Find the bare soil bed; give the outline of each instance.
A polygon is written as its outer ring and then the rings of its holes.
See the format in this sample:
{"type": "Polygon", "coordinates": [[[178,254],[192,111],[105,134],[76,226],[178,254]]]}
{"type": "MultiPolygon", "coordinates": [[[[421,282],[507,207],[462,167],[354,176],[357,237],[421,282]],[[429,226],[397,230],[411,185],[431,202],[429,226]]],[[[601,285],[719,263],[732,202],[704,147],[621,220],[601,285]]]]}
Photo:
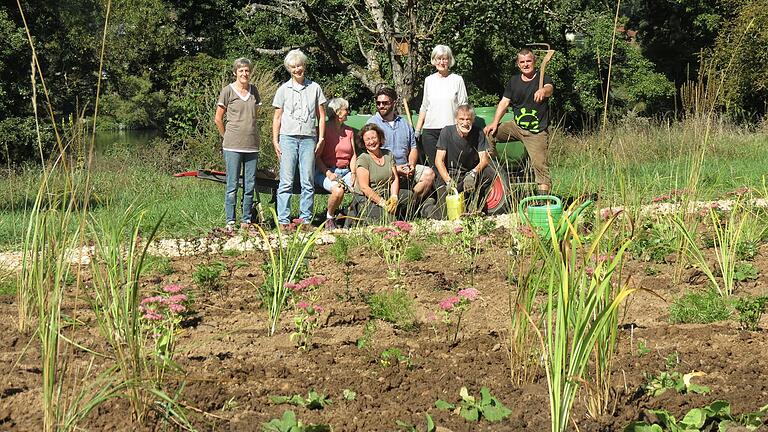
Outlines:
{"type": "MultiPolygon", "coordinates": [[[[470,285],[459,257],[441,243],[427,243],[423,259],[404,263],[404,285],[416,303],[416,327],[402,330],[380,320],[371,331],[369,308],[364,299],[371,294],[392,289],[383,260],[366,245],[354,246],[347,266],[333,260],[328,245],[317,247],[309,264],[310,275],[323,275],[327,280],[319,290],[323,312],[310,350],[300,351],[290,339],[293,311],[287,308],[277,335],[267,336],[267,313],[255,288],[263,282],[264,252],[254,251],[231,255],[172,258],[172,275],[147,274],[142,284],[148,292],[173,282],[189,287],[194,294],[193,311],[185,320],[179,338],[176,359],[185,371],[172,379],[185,383],[182,399],[197,430],[252,431],[291,408],[304,423],[330,424],[334,431],[385,431],[406,430],[396,424],[397,420],[424,428],[426,412],[430,414],[438,425],[453,431],[549,431],[549,412],[546,380],[542,375],[529,385],[517,386],[510,379],[509,330],[508,231],[497,229],[485,245],[476,268],[475,285],[481,296],[464,315],[457,343],[447,342],[449,330],[437,316],[439,301],[470,285]],[[461,386],[477,394],[483,385],[513,412],[501,423],[470,423],[452,412],[435,409],[436,399],[457,402],[461,386]],[[219,292],[197,291],[190,277],[197,265],[217,260],[227,264],[226,287],[219,292]],[[312,389],[329,396],[333,403],[320,410],[270,403],[270,396],[305,394],[312,389]],[[408,357],[408,361],[381,362],[381,352],[395,347],[408,357]],[[345,388],[357,392],[354,401],[341,397],[345,388]]],[[[734,413],[753,411],[768,403],[768,339],[766,331],[741,331],[733,320],[704,325],[669,324],[669,303],[687,290],[705,290],[705,281],[686,269],[679,283],[673,283],[674,264],[653,264],[659,273],[648,277],[647,263],[629,259],[623,272],[633,286],[654,291],[659,297],[640,291],[629,299],[623,311],[613,382],[617,395],[614,413],[596,419],[588,418],[582,399],[575,401],[573,419],[579,431],[619,431],[631,421],[646,418],[646,409],[663,408],[676,416],[719,399],[730,401],[734,413]],[[711,393],[681,395],[672,390],[654,398],[638,390],[646,381],[643,373],[656,374],[671,367],[681,372],[704,371],[697,383],[711,387],[711,393]]],[[[14,297],[0,298],[0,313],[8,318],[0,333],[0,430],[33,431],[42,429],[40,354],[35,337],[19,335],[14,324],[16,310],[14,297]]],[[[82,426],[88,430],[163,430],[159,422],[132,424],[127,400],[117,399],[100,406],[82,426]]],[[[80,341],[96,351],[106,350],[82,294],[80,300],[68,299],[64,314],[85,324],[79,328],[80,341]]],[[[736,295],[767,295],[768,249],[763,244],[753,264],[759,271],[758,280],[738,285],[736,295]]],[[[91,357],[76,350],[77,365],[91,357]]],[[[768,321],[763,317],[760,328],[768,328],[768,321]]]]}

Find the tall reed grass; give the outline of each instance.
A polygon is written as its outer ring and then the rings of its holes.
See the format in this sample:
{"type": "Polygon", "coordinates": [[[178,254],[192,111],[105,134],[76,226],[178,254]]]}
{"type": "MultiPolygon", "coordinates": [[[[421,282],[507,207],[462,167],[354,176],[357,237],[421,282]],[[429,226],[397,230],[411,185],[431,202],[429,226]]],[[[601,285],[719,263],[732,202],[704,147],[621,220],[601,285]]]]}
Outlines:
{"type": "MultiPolygon", "coordinates": [[[[635,290],[613,281],[630,241],[623,242],[611,255],[597,259],[600,246],[613,219],[598,229],[588,245],[578,234],[575,227],[567,221],[568,230],[560,241],[555,234],[555,223],[550,219],[551,241],[546,244],[540,243],[543,251],[549,251],[547,258],[547,299],[542,332],[535,327],[541,342],[549,392],[551,421],[551,431],[556,432],[566,431],[572,407],[579,389],[585,381],[591,355],[597,363],[593,380],[598,383],[597,389],[610,387],[610,357],[608,353],[615,350],[617,316],[619,304],[635,290]]],[[[599,392],[592,395],[594,406],[604,405],[603,394],[599,392]]]]}

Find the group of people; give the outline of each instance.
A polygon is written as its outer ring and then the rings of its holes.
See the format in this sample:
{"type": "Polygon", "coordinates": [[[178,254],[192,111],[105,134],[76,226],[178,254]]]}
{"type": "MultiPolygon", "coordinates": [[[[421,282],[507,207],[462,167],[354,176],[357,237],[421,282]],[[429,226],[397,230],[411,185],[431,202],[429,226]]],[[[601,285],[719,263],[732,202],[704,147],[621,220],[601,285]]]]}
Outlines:
{"type": "MultiPolygon", "coordinates": [[[[437,45],[430,56],[436,72],[425,79],[422,102],[415,128],[397,112],[398,96],[394,88],[383,86],[375,92],[376,112],[357,134],[345,122],[349,113],[349,102],[339,97],[327,100],[320,86],[305,76],[307,57],[299,50],[289,51],[283,63],[291,78],[279,87],[273,100],[272,144],[281,165],[277,192],[277,218],[280,225],[288,225],[291,220],[290,198],[297,175],[300,185],[299,218],[306,223],[312,222],[315,188],[322,188],[329,193],[325,226],[333,230],[340,222],[337,218],[346,192],[353,195],[345,217],[346,222],[372,222],[415,215],[440,219],[445,217],[445,199],[448,194],[464,192],[467,203],[479,210],[496,175],[489,162],[495,141],[522,140],[530,157],[539,191],[548,193],[551,182],[547,160],[548,100],[554,89],[549,76],[539,79],[533,52],[525,48],[517,54],[517,64],[521,72],[509,81],[491,122],[482,129],[475,124],[475,111],[468,101],[465,84],[461,76],[451,72],[455,60],[449,46],[437,45]],[[515,120],[501,123],[502,118],[511,106],[515,120]]],[[[233,64],[234,81],[222,89],[217,104],[215,123],[221,135],[226,172],[225,213],[228,228],[235,228],[236,198],[241,172],[243,190],[241,226],[246,227],[251,224],[260,137],[256,119],[261,102],[258,90],[250,83],[251,61],[240,57],[233,64]]]]}

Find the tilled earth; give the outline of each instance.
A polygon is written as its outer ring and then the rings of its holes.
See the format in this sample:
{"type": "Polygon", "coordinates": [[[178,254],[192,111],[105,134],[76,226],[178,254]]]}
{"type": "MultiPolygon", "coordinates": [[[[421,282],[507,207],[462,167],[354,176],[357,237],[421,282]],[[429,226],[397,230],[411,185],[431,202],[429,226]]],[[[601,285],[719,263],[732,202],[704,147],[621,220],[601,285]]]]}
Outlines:
{"type": "MultiPolygon", "coordinates": [[[[372,321],[365,299],[372,294],[393,289],[383,259],[365,243],[352,247],[348,265],[336,263],[327,244],[316,249],[309,263],[309,274],[325,276],[316,304],[324,306],[311,349],[302,352],[290,339],[293,311],[287,308],[276,336],[267,336],[267,315],[256,289],[263,281],[264,252],[253,251],[222,255],[174,258],[170,276],[149,272],[141,283],[148,293],[172,282],[190,287],[194,300],[180,332],[176,359],[185,372],[168,375],[173,385],[185,384],[180,398],[197,430],[242,431],[261,430],[261,425],[291,408],[304,423],[330,424],[334,431],[403,431],[397,420],[424,429],[426,412],[442,427],[452,431],[549,431],[547,383],[541,372],[526,384],[513,381],[509,350],[509,303],[514,287],[507,281],[511,263],[509,232],[498,228],[485,244],[474,269],[474,284],[481,296],[464,315],[457,342],[452,344],[450,330],[441,320],[437,302],[470,285],[469,273],[463,259],[444,241],[426,240],[423,259],[404,263],[403,287],[415,301],[416,322],[413,328],[399,328],[381,320],[372,321]],[[513,412],[501,423],[470,423],[454,413],[434,408],[437,398],[456,403],[462,386],[476,396],[484,386],[513,412]],[[190,278],[197,265],[218,261],[226,263],[225,287],[216,293],[197,290],[190,278]],[[270,396],[306,395],[311,389],[329,396],[333,403],[320,410],[270,403],[270,396]],[[404,357],[399,361],[382,361],[381,352],[396,347],[404,357]],[[353,401],[342,397],[344,389],[357,393],[353,401]]],[[[690,409],[722,399],[730,402],[734,413],[753,411],[768,403],[768,338],[765,331],[742,331],[734,320],[705,325],[669,324],[669,303],[688,290],[704,290],[706,285],[687,268],[675,279],[676,265],[640,262],[630,257],[622,276],[641,289],[627,301],[620,318],[620,333],[612,383],[614,396],[611,412],[596,419],[588,417],[583,396],[575,402],[572,420],[579,431],[618,431],[630,422],[647,418],[647,409],[664,408],[678,418],[690,409]],[[679,394],[672,390],[653,398],[639,390],[646,381],[644,374],[657,374],[666,370],[705,373],[695,381],[712,389],[707,395],[679,394]]],[[[36,337],[17,333],[15,297],[2,297],[0,308],[7,322],[0,334],[0,430],[34,431],[42,429],[40,353],[36,337]]],[[[131,422],[128,401],[118,398],[99,407],[82,425],[87,430],[159,430],[176,428],[151,415],[142,425],[131,422]]],[[[80,344],[98,352],[107,352],[86,302],[86,291],[69,297],[64,311],[80,344]]],[[[763,244],[753,264],[759,271],[758,280],[738,285],[736,295],[767,295],[768,249],[763,244]]],[[[81,375],[91,358],[83,349],[70,352],[71,373],[81,375]]],[[[768,328],[765,316],[760,328],[768,328]]]]}

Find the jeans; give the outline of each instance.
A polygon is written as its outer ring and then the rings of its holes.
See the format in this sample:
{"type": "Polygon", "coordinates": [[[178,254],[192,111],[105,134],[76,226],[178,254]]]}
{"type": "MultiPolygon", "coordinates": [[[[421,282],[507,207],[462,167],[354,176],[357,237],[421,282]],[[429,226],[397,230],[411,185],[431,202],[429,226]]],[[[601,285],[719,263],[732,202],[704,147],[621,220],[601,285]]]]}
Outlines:
{"type": "MultiPolygon", "coordinates": [[[[329,167],[330,170],[337,175],[337,178],[342,180],[347,186],[351,191],[353,187],[352,184],[352,176],[350,168],[345,168],[329,167]]],[[[336,181],[332,181],[327,178],[324,172],[316,171],[314,180],[316,185],[323,188],[325,190],[330,193],[333,185],[337,183],[336,181]]]]}
{"type": "Polygon", "coordinates": [[[254,193],[256,182],[256,173],[258,162],[258,153],[245,153],[225,150],[223,151],[226,173],[225,206],[225,214],[227,223],[235,221],[237,194],[241,172],[243,179],[242,213],[241,222],[250,224],[253,206],[254,193]]]}
{"type": "Polygon", "coordinates": [[[299,207],[300,211],[299,217],[307,223],[311,223],[313,217],[314,195],[314,186],[313,181],[316,137],[312,136],[286,135],[281,134],[279,140],[281,152],[280,163],[280,178],[277,193],[277,206],[278,224],[290,224],[290,199],[297,167],[300,180],[301,191],[299,207]]]}

